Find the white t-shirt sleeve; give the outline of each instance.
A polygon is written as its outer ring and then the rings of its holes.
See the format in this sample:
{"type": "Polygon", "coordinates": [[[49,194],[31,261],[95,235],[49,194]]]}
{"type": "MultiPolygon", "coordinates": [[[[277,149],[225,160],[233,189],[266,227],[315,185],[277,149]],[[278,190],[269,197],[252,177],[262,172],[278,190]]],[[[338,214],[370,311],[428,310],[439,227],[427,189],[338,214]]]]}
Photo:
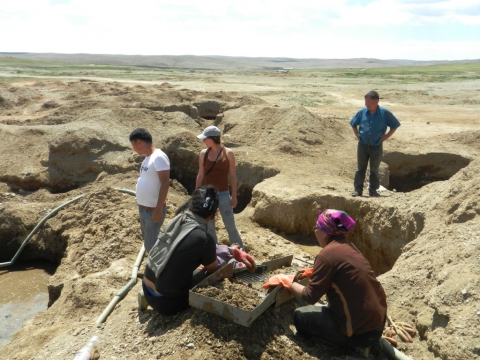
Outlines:
{"type": "Polygon", "coordinates": [[[161,150],[157,157],[155,157],[154,164],[155,170],[158,171],[170,170],[170,163],[168,158],[166,154],[162,151],[161,150]]]}

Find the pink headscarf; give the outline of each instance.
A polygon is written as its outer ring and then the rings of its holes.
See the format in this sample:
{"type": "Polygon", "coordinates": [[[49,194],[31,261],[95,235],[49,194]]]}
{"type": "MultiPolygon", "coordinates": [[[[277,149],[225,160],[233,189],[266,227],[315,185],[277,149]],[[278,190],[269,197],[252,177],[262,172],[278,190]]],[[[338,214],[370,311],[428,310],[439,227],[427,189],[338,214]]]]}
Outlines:
{"type": "Polygon", "coordinates": [[[327,209],[323,211],[324,212],[319,211],[319,216],[317,222],[317,227],[329,235],[338,235],[347,233],[356,224],[355,220],[343,211],[331,209],[327,209]]]}

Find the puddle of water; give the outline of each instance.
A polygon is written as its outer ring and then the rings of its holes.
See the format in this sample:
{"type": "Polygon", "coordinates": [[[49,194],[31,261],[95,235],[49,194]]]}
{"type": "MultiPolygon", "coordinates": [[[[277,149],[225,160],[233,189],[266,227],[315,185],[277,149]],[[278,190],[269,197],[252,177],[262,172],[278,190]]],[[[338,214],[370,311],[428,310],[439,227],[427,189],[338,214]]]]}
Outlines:
{"type": "Polygon", "coordinates": [[[20,330],[24,323],[34,317],[34,316],[47,309],[48,298],[49,298],[47,293],[38,294],[26,302],[7,303],[7,304],[0,305],[0,319],[2,319],[0,329],[0,348],[8,344],[16,332],[20,330]]]}
{"type": "Polygon", "coordinates": [[[39,313],[47,309],[48,299],[47,284],[50,276],[54,273],[56,266],[51,263],[43,261],[34,261],[36,262],[17,263],[7,268],[0,269],[0,347],[4,346],[9,343],[14,334],[22,327],[24,323],[39,313]]]}

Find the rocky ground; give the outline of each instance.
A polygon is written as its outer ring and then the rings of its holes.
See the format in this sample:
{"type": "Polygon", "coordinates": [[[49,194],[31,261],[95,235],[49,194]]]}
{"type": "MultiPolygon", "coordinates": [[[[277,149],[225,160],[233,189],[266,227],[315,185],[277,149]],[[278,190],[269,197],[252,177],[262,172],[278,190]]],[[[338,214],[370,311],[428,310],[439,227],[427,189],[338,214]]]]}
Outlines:
{"type": "MultiPolygon", "coordinates": [[[[237,223],[248,251],[260,262],[293,253],[295,266],[303,266],[318,251],[311,231],[318,209],[335,208],[346,210],[358,223],[349,236],[370,261],[387,293],[390,316],[413,324],[419,333],[410,344],[399,342],[399,348],[414,359],[480,359],[479,331],[480,327],[480,225],[479,184],[480,162],[479,79],[419,82],[352,79],[304,72],[283,75],[223,73],[212,81],[200,76],[176,79],[139,84],[97,80],[93,78],[0,81],[0,261],[9,261],[27,235],[42,218],[59,205],[82,196],[49,219],[24,250],[21,260],[46,259],[59,265],[49,284],[50,308],[27,323],[0,352],[4,359],[69,359],[95,334],[101,339],[100,359],[210,359],[356,359],[360,357],[296,336],[293,322],[294,301],[267,310],[248,328],[195,308],[171,317],[160,316],[150,309],[139,311],[137,305],[138,282],[100,326],[94,324],[114,295],[127,284],[142,243],[134,197],[117,189],[134,189],[141,160],[131,149],[127,135],[137,126],[151,130],[156,145],[166,151],[172,164],[168,220],[193,188],[202,144],[195,136],[207,125],[215,124],[224,131],[224,142],[234,150],[237,160],[239,195],[237,223]],[[350,198],[354,171],[356,142],[347,121],[363,105],[363,94],[375,87],[382,96],[381,104],[391,109],[403,125],[385,145],[381,198],[350,198]]],[[[221,242],[229,243],[221,222],[217,222],[221,242]]],[[[384,359],[378,348],[373,350],[370,359],[384,359]]]]}

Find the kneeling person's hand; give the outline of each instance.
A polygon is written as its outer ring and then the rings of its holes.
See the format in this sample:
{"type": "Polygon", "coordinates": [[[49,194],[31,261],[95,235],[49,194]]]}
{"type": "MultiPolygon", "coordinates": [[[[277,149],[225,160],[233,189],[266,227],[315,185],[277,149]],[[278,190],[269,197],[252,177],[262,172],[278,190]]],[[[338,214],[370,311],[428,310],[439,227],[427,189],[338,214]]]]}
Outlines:
{"type": "Polygon", "coordinates": [[[284,287],[289,290],[291,289],[291,286],[294,280],[295,275],[291,275],[279,274],[280,275],[275,275],[269,278],[269,279],[264,285],[263,283],[263,287],[266,291],[269,287],[273,286],[277,286],[280,285],[284,287]]]}
{"type": "Polygon", "coordinates": [[[233,258],[236,260],[245,264],[249,272],[255,272],[255,271],[257,267],[255,261],[252,256],[247,253],[243,251],[237,247],[232,246],[233,254],[233,258]]]}

